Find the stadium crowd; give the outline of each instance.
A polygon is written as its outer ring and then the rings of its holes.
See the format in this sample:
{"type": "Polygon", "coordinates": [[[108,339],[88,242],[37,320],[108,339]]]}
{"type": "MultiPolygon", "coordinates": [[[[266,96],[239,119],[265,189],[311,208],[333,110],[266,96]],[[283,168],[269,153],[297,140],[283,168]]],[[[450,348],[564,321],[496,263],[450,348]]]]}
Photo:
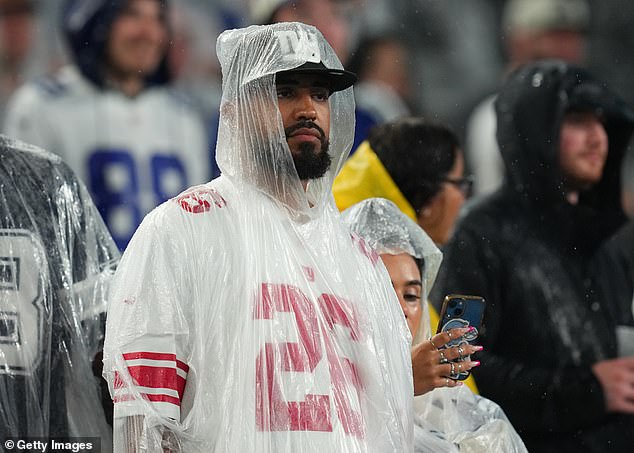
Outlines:
{"type": "Polygon", "coordinates": [[[19,439],[97,440],[102,452],[251,452],[631,452],[634,445],[634,151],[630,146],[634,125],[634,32],[630,25],[634,3],[623,0],[0,0],[0,451],[19,439]]]}

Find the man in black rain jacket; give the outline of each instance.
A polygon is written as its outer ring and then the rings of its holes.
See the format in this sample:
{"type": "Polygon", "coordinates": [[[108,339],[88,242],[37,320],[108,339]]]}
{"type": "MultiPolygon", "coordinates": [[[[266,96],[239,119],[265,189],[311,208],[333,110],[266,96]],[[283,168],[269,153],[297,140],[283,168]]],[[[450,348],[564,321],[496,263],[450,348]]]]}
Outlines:
{"type": "Polygon", "coordinates": [[[498,191],[474,206],[464,216],[446,250],[442,274],[435,288],[435,294],[457,293],[482,295],[488,302],[481,339],[484,350],[475,376],[482,394],[500,404],[532,452],[631,452],[634,447],[634,358],[617,358],[615,326],[622,321],[625,304],[631,304],[632,294],[601,281],[610,270],[597,270],[598,255],[608,239],[627,221],[620,205],[619,168],[634,125],[634,113],[585,71],[558,61],[542,61],[519,69],[510,76],[497,101],[498,139],[506,169],[506,181],[498,191]]]}

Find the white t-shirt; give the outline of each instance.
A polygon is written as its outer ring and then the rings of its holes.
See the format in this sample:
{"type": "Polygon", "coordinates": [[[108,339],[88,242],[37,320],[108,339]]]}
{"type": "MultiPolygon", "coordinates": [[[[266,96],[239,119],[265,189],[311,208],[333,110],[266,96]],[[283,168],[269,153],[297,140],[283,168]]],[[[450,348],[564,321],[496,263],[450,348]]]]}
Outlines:
{"type": "Polygon", "coordinates": [[[85,183],[119,247],[124,248],[145,214],[162,202],[176,195],[191,185],[209,181],[211,160],[208,143],[201,119],[189,105],[165,88],[149,88],[132,99],[115,90],[100,90],[83,78],[74,67],[64,67],[54,76],[24,86],[16,93],[9,106],[4,127],[6,135],[41,146],[61,156],[85,183]]]}

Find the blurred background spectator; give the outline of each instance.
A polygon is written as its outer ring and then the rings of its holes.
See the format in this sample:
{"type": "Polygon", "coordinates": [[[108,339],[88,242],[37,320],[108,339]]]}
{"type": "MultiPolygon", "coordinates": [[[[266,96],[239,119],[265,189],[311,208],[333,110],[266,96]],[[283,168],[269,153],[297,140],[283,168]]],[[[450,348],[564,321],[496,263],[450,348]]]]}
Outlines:
{"type": "Polygon", "coordinates": [[[446,126],[429,122],[421,118],[411,117],[398,119],[375,127],[371,130],[368,138],[344,166],[334,182],[333,191],[338,209],[343,210],[364,199],[374,197],[386,198],[395,203],[406,215],[419,224],[437,245],[442,246],[448,241],[460,210],[470,192],[472,182],[464,176],[464,159],[458,137],[446,126]]]}
{"type": "MultiPolygon", "coordinates": [[[[297,20],[316,25],[331,43],[346,66],[359,71],[360,81],[355,92],[358,105],[355,149],[373,125],[407,115],[421,115],[451,126],[465,145],[466,172],[475,174],[475,193],[490,191],[499,183],[502,172],[494,143],[492,97],[484,98],[496,90],[508,70],[525,61],[540,57],[553,56],[587,64],[597,76],[603,79],[627,100],[634,101],[634,87],[630,82],[634,66],[634,31],[628,22],[634,11],[634,4],[628,0],[608,0],[597,2],[581,0],[240,0],[171,0],[170,68],[175,88],[193,101],[202,114],[211,143],[215,143],[219,79],[215,58],[215,38],[224,29],[256,23],[297,20]],[[469,123],[468,116],[483,98],[469,123]]],[[[60,66],[60,20],[62,0],[0,0],[0,121],[7,98],[19,84],[60,66]],[[22,39],[6,38],[17,33],[22,39]]]]}
{"type": "MultiPolygon", "coordinates": [[[[590,11],[586,0],[508,0],[503,9],[501,39],[504,44],[507,60],[504,75],[521,65],[543,58],[555,58],[577,64],[584,62],[586,43],[586,37],[590,19],[590,11]]],[[[494,109],[495,93],[484,99],[476,108],[468,120],[466,133],[465,150],[467,165],[474,177],[474,193],[479,196],[492,192],[501,185],[504,175],[504,167],[496,140],[496,118],[494,109]]]]}
{"type": "Polygon", "coordinates": [[[31,1],[23,0],[0,0],[0,119],[0,123],[3,118],[4,107],[8,97],[23,81],[26,63],[33,45],[35,29],[34,22],[34,7],[31,1]]]}
{"type": "MultiPolygon", "coordinates": [[[[408,62],[411,87],[411,114],[429,113],[437,120],[450,124],[462,136],[466,116],[480,99],[499,85],[500,76],[510,59],[506,12],[516,0],[344,0],[307,1],[303,0],[179,0],[171,2],[173,6],[196,10],[195,20],[209,24],[206,33],[198,26],[192,26],[191,44],[197,49],[203,49],[208,43],[199,44],[211,36],[212,40],[223,29],[270,21],[302,20],[318,27],[337,51],[341,60],[348,64],[363,37],[394,35],[405,44],[410,54],[408,62]]],[[[603,78],[629,101],[634,100],[634,87],[630,87],[630,68],[634,68],[634,55],[631,51],[634,35],[629,20],[634,4],[628,0],[606,0],[590,3],[585,26],[587,42],[586,61],[594,73],[603,78]]],[[[61,0],[0,0],[0,9],[4,10],[4,4],[23,4],[35,5],[38,41],[58,46],[61,0]]],[[[537,15],[549,15],[545,11],[563,0],[524,0],[537,15]]],[[[51,58],[50,53],[38,52],[37,56],[43,60],[51,58]]],[[[41,71],[45,72],[50,65],[40,63],[41,71]]],[[[2,70],[6,70],[6,63],[2,60],[2,70]]],[[[184,21],[190,24],[191,16],[184,21]]],[[[57,62],[60,56],[52,55],[57,62]]],[[[213,61],[214,55],[206,54],[213,61]]],[[[568,0],[572,4],[580,0],[568,0]]]]}
{"type": "Polygon", "coordinates": [[[413,103],[410,76],[410,52],[405,43],[395,33],[373,36],[369,35],[361,40],[351,58],[347,68],[358,75],[358,80],[354,88],[355,99],[357,112],[355,130],[355,139],[352,150],[356,149],[368,136],[370,130],[373,126],[405,116],[410,114],[413,103]]]}
{"type": "Polygon", "coordinates": [[[157,0],[96,0],[91,2],[68,0],[64,4],[61,24],[72,61],[55,73],[25,84],[17,91],[9,103],[3,128],[8,135],[46,148],[61,156],[86,184],[117,245],[124,249],[144,215],[157,205],[175,196],[187,187],[209,181],[211,170],[208,140],[200,114],[187,99],[176,95],[171,84],[174,72],[182,71],[182,66],[169,68],[169,3],[157,0]]]}
{"type": "Polygon", "coordinates": [[[42,33],[42,25],[34,0],[0,0],[0,124],[2,124],[7,101],[12,93],[25,81],[46,71],[59,64],[59,54],[54,47],[55,41],[49,42],[46,33],[42,33]]]}

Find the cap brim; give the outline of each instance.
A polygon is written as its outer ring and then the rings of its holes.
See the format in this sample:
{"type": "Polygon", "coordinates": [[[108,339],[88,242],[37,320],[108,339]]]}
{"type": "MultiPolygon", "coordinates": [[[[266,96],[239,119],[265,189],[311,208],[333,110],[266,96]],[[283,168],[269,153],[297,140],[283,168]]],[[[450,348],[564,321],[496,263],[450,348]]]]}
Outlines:
{"type": "Polygon", "coordinates": [[[324,79],[332,92],[342,91],[352,86],[357,80],[357,76],[352,72],[341,69],[334,69],[328,68],[322,63],[312,63],[308,62],[296,68],[278,73],[279,74],[306,74],[317,75],[324,79]]]}

